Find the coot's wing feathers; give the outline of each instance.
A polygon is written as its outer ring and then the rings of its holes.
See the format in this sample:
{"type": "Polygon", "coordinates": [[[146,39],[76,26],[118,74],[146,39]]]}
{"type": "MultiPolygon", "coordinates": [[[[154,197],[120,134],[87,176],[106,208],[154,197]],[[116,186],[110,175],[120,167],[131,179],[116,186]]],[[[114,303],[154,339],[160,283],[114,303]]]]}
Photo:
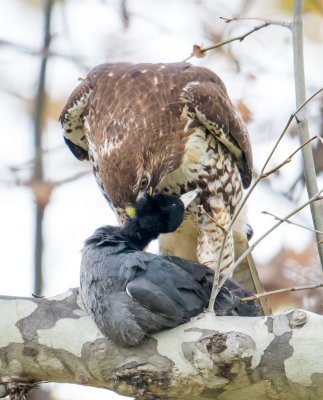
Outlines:
{"type": "MultiPolygon", "coordinates": [[[[153,254],[145,252],[132,252],[126,256],[130,264],[133,259],[140,259],[140,263],[145,265],[146,270],[145,275],[149,276],[150,280],[157,285],[160,285],[164,283],[166,278],[176,287],[179,289],[185,289],[199,292],[204,289],[201,287],[200,282],[203,278],[201,273],[197,271],[191,270],[190,265],[186,268],[181,266],[182,265],[173,262],[171,257],[165,257],[157,256],[153,254]]],[[[208,269],[204,271],[204,275],[212,270],[208,269]]],[[[200,266],[204,269],[206,268],[202,265],[194,263],[195,265],[200,266]]],[[[187,260],[182,260],[185,265],[187,260]]]]}
{"type": "MultiPolygon", "coordinates": [[[[182,307],[170,297],[168,295],[169,293],[165,292],[163,286],[159,286],[150,281],[144,274],[134,279],[127,284],[126,291],[129,296],[135,300],[140,304],[153,312],[173,319],[180,320],[182,319],[184,313],[182,307]]],[[[174,289],[169,286],[168,289],[174,289]]]]}
{"type": "Polygon", "coordinates": [[[214,276],[214,271],[211,269],[207,267],[202,264],[174,256],[160,256],[160,258],[177,265],[177,266],[186,271],[189,275],[193,276],[196,280],[201,281],[204,279],[212,279],[212,283],[213,282],[214,276]]]}
{"type": "MultiPolygon", "coordinates": [[[[190,274],[186,270],[181,268],[177,265],[161,257],[152,254],[140,252],[141,262],[145,263],[146,269],[137,270],[136,274],[128,283],[126,289],[128,294],[142,305],[148,308],[153,312],[172,318],[181,319],[186,315],[185,319],[202,311],[206,307],[208,298],[202,285],[190,274]]],[[[135,253],[126,255],[128,259],[136,258],[135,253]]]]}
{"type": "MultiPolygon", "coordinates": [[[[218,315],[230,315],[251,316],[257,316],[261,311],[258,305],[254,301],[242,303],[240,299],[244,297],[249,297],[251,294],[238,282],[232,279],[228,278],[217,297],[215,302],[214,309],[218,315]]],[[[207,267],[199,263],[172,256],[164,256],[160,257],[177,265],[189,273],[205,287],[208,287],[207,291],[210,295],[214,278],[214,271],[207,267]]],[[[220,274],[220,281],[223,276],[224,275],[220,274]]]]}
{"type": "Polygon", "coordinates": [[[136,252],[130,252],[132,253],[124,254],[120,255],[119,260],[120,264],[119,277],[121,280],[125,281],[125,285],[132,280],[136,275],[140,271],[146,271],[145,257],[142,257],[144,253],[136,252]]]}

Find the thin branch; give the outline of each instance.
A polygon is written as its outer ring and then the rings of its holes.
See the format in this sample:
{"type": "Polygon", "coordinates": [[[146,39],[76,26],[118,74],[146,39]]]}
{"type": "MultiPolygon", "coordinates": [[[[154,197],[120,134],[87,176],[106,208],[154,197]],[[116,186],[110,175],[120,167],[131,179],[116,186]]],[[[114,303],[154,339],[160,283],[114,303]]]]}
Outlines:
{"type": "Polygon", "coordinates": [[[321,92],[323,91],[323,88],[321,88],[318,90],[300,105],[296,110],[289,118],[286,125],[276,143],[272,150],[263,167],[261,173],[262,174],[267,166],[278,145],[285,134],[290,125],[293,120],[302,109],[313,99],[321,92]]]}
{"type": "Polygon", "coordinates": [[[53,181],[51,182],[55,188],[56,187],[61,186],[61,185],[72,182],[85,176],[91,173],[91,171],[89,170],[84,170],[86,171],[82,171],[64,179],[59,181],[53,181]]]}
{"type": "MultiPolygon", "coordinates": [[[[216,222],[213,217],[206,212],[202,204],[198,206],[201,214],[205,214],[209,219],[211,219],[214,224],[222,231],[223,235],[223,239],[222,244],[223,242],[225,243],[229,234],[229,230],[228,230],[221,225],[216,222]]],[[[214,282],[212,288],[212,292],[215,285],[215,283],[219,281],[220,266],[219,262],[218,262],[214,271],[214,282]]],[[[224,248],[225,247],[221,245],[220,251],[218,257],[218,261],[220,260],[221,261],[223,256],[224,248]]],[[[212,309],[210,309],[211,300],[209,303],[208,310],[213,312],[214,308],[212,303],[212,309]]]]}
{"type": "Polygon", "coordinates": [[[56,181],[47,180],[36,180],[32,178],[32,179],[25,181],[16,180],[15,183],[18,186],[23,186],[33,188],[38,183],[53,189],[67,183],[69,183],[81,178],[91,173],[91,171],[89,170],[84,170],[64,179],[56,181]]]}
{"type": "Polygon", "coordinates": [[[281,218],[271,213],[266,211],[262,211],[263,214],[272,216],[273,217],[277,220],[279,220],[283,222],[287,222],[288,223],[302,228],[318,234],[323,235],[323,232],[319,231],[315,229],[310,228],[302,224],[300,224],[290,220],[281,218]]]}
{"type": "MultiPolygon", "coordinates": [[[[203,57],[203,54],[210,50],[213,50],[222,46],[230,43],[236,41],[242,42],[244,39],[250,35],[255,32],[271,25],[281,25],[287,27],[289,27],[285,24],[276,22],[277,21],[270,21],[266,20],[262,25],[257,26],[243,34],[229,39],[227,39],[216,44],[205,48],[199,48],[199,51],[200,57],[203,57]]],[[[183,60],[184,63],[195,56],[194,51],[190,56],[183,60]]],[[[228,20],[227,20],[226,22],[232,22],[228,20]]],[[[223,18],[221,18],[225,20],[227,19],[223,18]]]]}
{"type": "Polygon", "coordinates": [[[228,232],[228,230],[221,225],[217,223],[213,217],[205,211],[203,205],[198,205],[198,208],[200,212],[200,214],[204,214],[210,219],[211,219],[214,224],[225,234],[229,233],[228,232]]]}
{"type": "Polygon", "coordinates": [[[42,49],[38,50],[31,47],[14,42],[3,39],[0,39],[0,46],[8,46],[26,54],[33,55],[31,56],[36,56],[57,57],[65,59],[79,65],[84,71],[88,71],[90,67],[89,65],[88,65],[78,57],[76,56],[60,53],[54,52],[49,50],[42,49]]]}
{"type": "MultiPolygon", "coordinates": [[[[240,213],[246,202],[255,188],[258,184],[264,177],[265,170],[274,153],[293,120],[302,109],[304,107],[321,92],[323,91],[323,88],[318,90],[299,106],[295,112],[290,116],[281,134],[277,140],[273,148],[263,166],[260,173],[248,191],[246,195],[243,200],[236,209],[230,225],[230,229],[240,213]]],[[[296,152],[299,150],[297,148],[296,152]]]]}
{"type": "Polygon", "coordinates": [[[254,296],[246,297],[241,299],[241,302],[245,302],[250,301],[257,300],[262,297],[273,295],[275,294],[301,290],[312,289],[318,288],[323,286],[323,282],[320,282],[310,285],[293,287],[275,290],[253,295],[254,296]]]}
{"type": "MultiPolygon", "coordinates": [[[[293,22],[292,29],[293,47],[294,69],[295,85],[296,101],[296,105],[303,103],[306,97],[305,78],[304,68],[303,45],[303,24],[302,20],[303,6],[303,0],[294,0],[293,5],[293,22]]],[[[309,147],[304,147],[302,151],[304,167],[305,180],[308,196],[311,197],[318,191],[318,187],[312,149],[309,147]]],[[[303,108],[299,116],[299,120],[297,125],[299,138],[302,144],[309,140],[309,132],[306,113],[306,109],[303,108]]],[[[311,210],[314,228],[320,231],[323,231],[323,209],[321,204],[316,202],[311,205],[311,210]]],[[[319,256],[320,258],[322,269],[323,267],[323,245],[321,244],[317,243],[319,256]]],[[[319,235],[316,235],[317,242],[321,241],[319,235]]]]}
{"type": "Polygon", "coordinates": [[[59,145],[52,148],[44,149],[40,149],[40,153],[36,156],[31,159],[15,165],[10,165],[9,164],[8,169],[14,173],[16,173],[20,171],[20,170],[24,170],[28,168],[34,168],[36,163],[38,162],[40,154],[41,155],[45,155],[50,153],[51,154],[55,152],[66,148],[66,146],[62,144],[59,145]]]}
{"type": "Polygon", "coordinates": [[[261,175],[261,178],[266,178],[273,173],[277,172],[279,169],[288,163],[292,161],[293,156],[305,146],[309,143],[315,139],[319,139],[322,144],[323,144],[323,140],[320,136],[316,135],[317,136],[314,136],[308,140],[300,146],[288,157],[281,163],[275,167],[271,170],[261,175]]]}
{"type": "Polygon", "coordinates": [[[223,277],[219,283],[215,282],[213,286],[208,309],[210,312],[210,304],[213,308],[213,305],[217,295],[221,289],[227,279],[232,275],[235,270],[243,260],[246,257],[253,251],[255,247],[273,231],[285,221],[294,215],[313,202],[323,199],[321,195],[323,188],[322,190],[306,202],[301,205],[294,210],[277,223],[265,233],[256,241],[240,256],[238,260],[233,263],[226,271],[223,277]],[[213,288],[215,289],[213,294],[213,288]]]}
{"type": "Polygon", "coordinates": [[[282,21],[270,20],[262,18],[248,17],[239,17],[229,18],[221,17],[220,15],[220,19],[224,20],[225,23],[230,23],[234,21],[248,20],[259,21],[273,25],[275,25],[285,27],[289,29],[291,29],[292,25],[292,23],[282,21]]]}

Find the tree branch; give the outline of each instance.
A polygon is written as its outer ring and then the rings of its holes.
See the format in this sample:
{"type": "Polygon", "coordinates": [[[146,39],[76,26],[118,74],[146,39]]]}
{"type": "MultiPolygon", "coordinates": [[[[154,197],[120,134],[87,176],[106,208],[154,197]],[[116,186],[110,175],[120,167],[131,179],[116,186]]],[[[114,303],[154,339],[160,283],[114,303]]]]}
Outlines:
{"type": "Polygon", "coordinates": [[[257,300],[262,297],[268,296],[276,294],[294,291],[297,291],[309,289],[313,289],[318,288],[323,286],[323,282],[319,282],[314,284],[309,285],[292,287],[288,288],[284,288],[276,290],[266,292],[253,295],[253,296],[242,298],[241,301],[244,302],[250,301],[257,300]]]}
{"type": "Polygon", "coordinates": [[[323,232],[310,228],[302,224],[297,223],[288,219],[284,219],[277,216],[271,213],[266,211],[262,211],[263,214],[272,216],[273,217],[278,220],[279,220],[283,222],[288,222],[286,223],[291,224],[297,226],[315,233],[318,233],[319,235],[323,235],[323,232]]]}
{"type": "Polygon", "coordinates": [[[37,50],[28,46],[17,43],[3,39],[0,39],[0,46],[6,46],[10,47],[27,54],[35,56],[42,56],[46,53],[47,57],[58,57],[72,62],[76,64],[86,72],[90,69],[90,65],[88,65],[78,57],[76,56],[50,51],[49,48],[47,51],[43,49],[37,50]]]}
{"type": "MultiPolygon", "coordinates": [[[[293,5],[293,18],[292,31],[293,45],[294,67],[296,102],[297,106],[305,101],[306,96],[304,67],[303,46],[303,26],[302,22],[303,0],[294,0],[293,5]]],[[[302,150],[305,177],[305,181],[309,197],[312,197],[318,190],[315,168],[312,150],[309,146],[304,146],[302,150]]],[[[302,108],[299,113],[299,120],[297,126],[301,145],[309,140],[309,133],[306,113],[306,109],[302,108]]],[[[311,212],[314,226],[316,230],[323,231],[323,210],[322,205],[318,202],[311,204],[311,212]]],[[[323,268],[323,244],[318,244],[321,238],[316,234],[318,250],[322,268],[323,268]]]]}
{"type": "MultiPolygon", "coordinates": [[[[194,45],[193,49],[193,53],[182,61],[184,62],[188,61],[195,56],[199,58],[204,57],[206,52],[218,48],[235,41],[239,41],[241,42],[250,35],[255,32],[271,25],[278,25],[290,28],[290,24],[276,21],[265,20],[263,24],[257,26],[243,34],[220,42],[206,48],[202,48],[198,45],[194,45]]],[[[220,18],[225,20],[226,23],[232,22],[238,18],[228,19],[221,17],[220,18]]]]}
{"type": "Polygon", "coordinates": [[[285,27],[289,29],[291,29],[292,24],[289,22],[280,21],[274,20],[270,20],[262,18],[252,17],[239,17],[229,18],[219,16],[222,21],[223,19],[225,23],[230,23],[234,21],[239,21],[243,20],[252,21],[261,21],[268,24],[273,25],[275,25],[285,27]]]}
{"type": "Polygon", "coordinates": [[[218,398],[234,400],[249,398],[259,398],[259,392],[263,400],[271,400],[274,392],[286,400],[299,398],[300,392],[304,398],[320,398],[323,389],[322,360],[323,336],[316,333],[323,330],[323,317],[310,312],[297,310],[274,316],[249,318],[237,317],[218,317],[210,313],[203,314],[176,328],[153,335],[138,346],[130,348],[119,348],[108,339],[103,337],[84,310],[77,288],[52,298],[30,298],[0,297],[0,396],[7,394],[8,384],[46,382],[67,382],[110,389],[123,395],[144,399],[153,397],[177,399],[211,399],[218,398]]]}

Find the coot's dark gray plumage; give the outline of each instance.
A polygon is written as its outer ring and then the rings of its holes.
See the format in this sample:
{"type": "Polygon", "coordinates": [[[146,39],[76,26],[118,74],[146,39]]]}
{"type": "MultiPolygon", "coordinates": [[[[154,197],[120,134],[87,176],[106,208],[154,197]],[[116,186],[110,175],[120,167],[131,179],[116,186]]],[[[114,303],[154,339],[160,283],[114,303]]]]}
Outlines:
{"type": "MultiPolygon", "coordinates": [[[[98,229],[86,242],[83,250],[81,270],[81,295],[87,310],[103,334],[122,346],[134,346],[150,333],[177,326],[202,312],[207,307],[212,287],[214,272],[204,265],[171,256],[159,256],[142,251],[149,242],[160,234],[175,231],[184,218],[184,206],[179,197],[164,195],[150,196],[146,195],[136,203],[136,217],[129,219],[123,227],[105,226],[98,229]]],[[[258,314],[259,310],[255,302],[241,303],[239,299],[250,295],[241,285],[230,278],[221,290],[216,300],[214,309],[218,315],[232,315],[253,316],[258,314]]]]}

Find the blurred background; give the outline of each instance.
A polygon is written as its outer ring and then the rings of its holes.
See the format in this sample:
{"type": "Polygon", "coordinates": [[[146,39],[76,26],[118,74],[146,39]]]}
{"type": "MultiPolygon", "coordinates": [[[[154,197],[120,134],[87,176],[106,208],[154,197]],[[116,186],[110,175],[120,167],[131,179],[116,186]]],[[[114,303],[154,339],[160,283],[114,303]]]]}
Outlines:
{"type": "MultiPolygon", "coordinates": [[[[292,0],[282,0],[135,0],[0,0],[0,138],[0,222],[1,264],[0,295],[29,296],[33,293],[47,296],[57,294],[79,285],[80,250],[85,239],[100,225],[116,224],[116,220],[97,186],[88,164],[79,162],[64,144],[58,117],[71,91],[93,66],[106,62],[175,62],[184,60],[190,55],[194,44],[205,47],[245,33],[264,22],[251,19],[242,19],[226,23],[222,18],[261,18],[273,21],[292,22],[292,0]]],[[[271,25],[254,33],[241,42],[236,41],[209,52],[202,58],[192,58],[189,62],[212,69],[223,79],[233,102],[238,108],[248,126],[253,146],[255,173],[259,172],[295,107],[291,31],[281,25],[271,25]]],[[[323,277],[312,232],[290,224],[283,224],[255,249],[253,254],[266,291],[322,281],[323,277]]],[[[253,227],[255,240],[275,223],[274,218],[260,212],[266,211],[282,217],[306,200],[301,156],[297,154],[292,161],[258,186],[248,201],[249,224],[253,227]]],[[[323,55],[323,0],[304,0],[304,46],[307,97],[322,87],[323,55]]],[[[268,298],[275,312],[298,307],[323,314],[323,288],[314,290],[281,294],[268,298]]],[[[70,399],[89,398],[116,399],[121,397],[109,391],[65,384],[47,384],[42,391],[34,392],[33,398],[70,399]]],[[[270,163],[271,168],[283,161],[299,146],[296,126],[293,122],[270,163]]],[[[323,134],[323,96],[317,96],[307,107],[311,136],[323,134]]],[[[323,188],[323,146],[314,141],[313,145],[319,188],[323,188]]],[[[312,229],[310,212],[307,208],[292,220],[312,229]]]]}

